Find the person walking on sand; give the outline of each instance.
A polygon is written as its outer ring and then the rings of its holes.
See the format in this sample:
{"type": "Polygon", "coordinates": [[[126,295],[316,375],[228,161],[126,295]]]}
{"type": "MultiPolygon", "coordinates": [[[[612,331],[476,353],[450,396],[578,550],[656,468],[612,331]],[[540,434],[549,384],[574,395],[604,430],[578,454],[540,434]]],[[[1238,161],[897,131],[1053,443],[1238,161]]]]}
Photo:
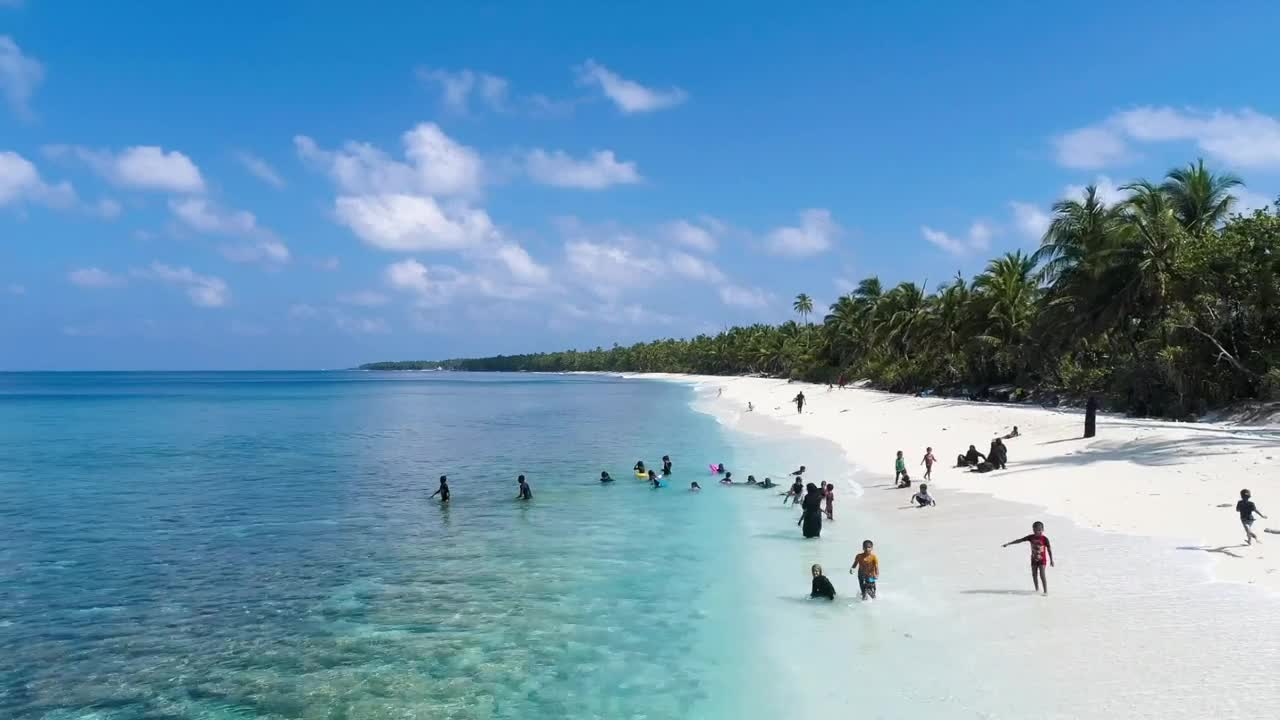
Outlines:
{"type": "Polygon", "coordinates": [[[1247,489],[1241,489],[1240,494],[1241,499],[1236,506],[1236,511],[1239,513],[1242,525],[1246,533],[1246,540],[1248,545],[1252,545],[1255,540],[1260,542],[1258,536],[1253,532],[1252,527],[1254,520],[1254,515],[1267,519],[1265,515],[1258,511],[1255,504],[1251,499],[1251,492],[1247,489]]]}
{"type": "Polygon", "coordinates": [[[833,520],[834,488],[834,483],[826,483],[824,490],[825,509],[827,520],[833,520]]]}
{"type": "Polygon", "coordinates": [[[443,475],[439,479],[439,488],[429,497],[433,498],[439,496],[442,504],[448,504],[450,500],[450,490],[447,483],[447,477],[443,475]]]}
{"type": "Polygon", "coordinates": [[[907,474],[903,451],[899,450],[897,453],[895,461],[895,477],[894,481],[896,486],[901,477],[907,474]]]}
{"type": "Polygon", "coordinates": [[[803,391],[801,391],[795,397],[793,401],[796,405],[798,414],[803,412],[803,407],[805,403],[805,397],[803,391]]]}
{"type": "Polygon", "coordinates": [[[922,479],[925,481],[931,481],[931,476],[932,468],[936,460],[931,447],[927,447],[925,455],[923,456],[922,463],[926,469],[922,479]]]}
{"type": "Polygon", "coordinates": [[[1050,540],[1044,534],[1044,523],[1035,520],[1032,527],[1032,534],[1023,537],[1006,543],[1001,547],[1008,547],[1015,544],[1026,542],[1030,544],[1031,552],[1031,573],[1036,591],[1042,591],[1046,596],[1048,592],[1047,579],[1045,573],[1046,564],[1050,566],[1055,566],[1050,540]]]}
{"type": "Polygon", "coordinates": [[[856,555],[850,570],[850,574],[857,574],[861,596],[864,601],[876,598],[876,585],[879,573],[878,559],[874,552],[874,543],[869,539],[862,542],[863,552],[856,555]]]}

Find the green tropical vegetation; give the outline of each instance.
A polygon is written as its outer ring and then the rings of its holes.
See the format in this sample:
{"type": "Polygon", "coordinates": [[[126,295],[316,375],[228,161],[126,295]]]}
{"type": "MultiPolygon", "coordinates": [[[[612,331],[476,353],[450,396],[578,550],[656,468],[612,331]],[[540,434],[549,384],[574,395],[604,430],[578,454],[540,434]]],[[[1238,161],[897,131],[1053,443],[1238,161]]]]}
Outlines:
{"type": "Polygon", "coordinates": [[[863,379],[888,390],[985,397],[1073,400],[1096,395],[1108,408],[1146,415],[1188,417],[1243,399],[1280,399],[1280,213],[1265,208],[1247,215],[1235,214],[1237,176],[1214,173],[1199,162],[1170,171],[1160,184],[1139,179],[1123,188],[1128,198],[1108,205],[1095,187],[1054,205],[1051,221],[1036,253],[1013,252],[991,260],[975,278],[955,277],[932,290],[908,281],[889,288],[871,276],[832,304],[819,324],[809,322],[815,306],[808,294],[798,294],[791,307],[800,320],[731,328],[719,334],[586,350],[433,362],[373,363],[364,368],[393,370],[429,367],[477,371],[605,371],[758,374],[824,382],[863,379]]]}

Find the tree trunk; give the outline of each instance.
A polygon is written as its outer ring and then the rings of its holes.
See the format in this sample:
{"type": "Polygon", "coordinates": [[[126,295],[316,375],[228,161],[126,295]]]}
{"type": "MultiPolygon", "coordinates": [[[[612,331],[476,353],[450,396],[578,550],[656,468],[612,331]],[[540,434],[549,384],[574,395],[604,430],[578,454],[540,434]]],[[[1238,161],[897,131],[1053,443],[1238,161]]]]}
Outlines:
{"type": "Polygon", "coordinates": [[[1096,417],[1098,406],[1097,399],[1091,395],[1088,399],[1086,407],[1085,425],[1084,438],[1093,438],[1096,434],[1096,417]]]}

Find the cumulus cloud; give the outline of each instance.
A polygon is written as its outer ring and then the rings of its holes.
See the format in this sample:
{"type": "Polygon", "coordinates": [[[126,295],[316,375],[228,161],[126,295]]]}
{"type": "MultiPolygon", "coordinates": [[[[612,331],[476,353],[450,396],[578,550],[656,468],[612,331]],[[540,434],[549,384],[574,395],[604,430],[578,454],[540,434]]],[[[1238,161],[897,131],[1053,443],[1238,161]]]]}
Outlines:
{"type": "MultiPolygon", "coordinates": [[[[1121,189],[1116,184],[1110,177],[1103,175],[1098,175],[1093,184],[1096,188],[1098,196],[1106,205],[1113,206],[1121,203],[1128,199],[1130,193],[1121,189]]],[[[1083,185],[1069,185],[1064,188],[1063,197],[1067,199],[1083,200],[1087,187],[1083,185]]]]}
{"type": "Polygon", "coordinates": [[[508,82],[504,78],[479,71],[469,69],[451,70],[436,68],[418,68],[417,75],[420,80],[438,88],[441,94],[441,102],[448,109],[457,113],[468,113],[473,98],[491,110],[500,111],[506,108],[508,93],[508,82]]]}
{"type": "Polygon", "coordinates": [[[664,228],[665,234],[674,242],[705,253],[713,252],[717,248],[720,236],[724,234],[724,224],[715,219],[708,217],[703,217],[696,223],[682,219],[667,224],[664,228]]]}
{"type": "Polygon", "coordinates": [[[841,231],[840,227],[835,223],[829,210],[823,209],[808,209],[801,212],[798,225],[780,227],[773,230],[766,237],[766,248],[774,254],[795,257],[806,257],[822,253],[831,248],[841,231]]]}
{"type": "Polygon", "coordinates": [[[922,234],[926,240],[948,253],[959,256],[987,250],[990,245],[990,241],[995,232],[992,226],[982,221],[975,221],[970,227],[966,235],[959,237],[925,226],[921,228],[922,234]]]}
{"type": "Polygon", "coordinates": [[[118,152],[91,149],[79,146],[56,145],[45,148],[46,153],[55,158],[71,157],[80,160],[105,179],[118,186],[136,189],[181,193],[200,193],[205,189],[204,179],[199,169],[189,157],[178,151],[167,151],[157,146],[133,146],[118,152]]]}
{"type": "Polygon", "coordinates": [[[719,289],[720,298],[725,305],[750,309],[758,309],[766,307],[773,301],[770,294],[760,289],[727,285],[719,289]]]}
{"type": "Polygon", "coordinates": [[[194,306],[212,308],[221,307],[227,304],[230,296],[228,287],[224,280],[215,276],[202,275],[185,266],[177,267],[154,261],[147,269],[135,269],[132,273],[134,277],[156,281],[182,289],[194,306]]]}
{"type": "Polygon", "coordinates": [[[719,283],[725,280],[724,274],[713,264],[705,260],[683,252],[675,251],[668,255],[668,265],[673,273],[694,280],[712,283],[719,283]]]}
{"type": "Polygon", "coordinates": [[[244,151],[236,153],[236,159],[247,172],[265,183],[278,189],[285,187],[286,183],[280,174],[266,161],[250,153],[244,151]]]}
{"type": "Polygon", "coordinates": [[[619,162],[612,151],[595,151],[579,161],[562,151],[547,152],[541,149],[535,149],[529,153],[526,159],[527,172],[534,181],[546,185],[569,188],[597,190],[620,184],[634,184],[642,180],[634,162],[619,162]]]}
{"type": "Polygon", "coordinates": [[[482,185],[484,168],[481,158],[474,150],[451,139],[435,123],[421,123],[402,135],[402,142],[408,163],[393,159],[381,150],[367,143],[347,142],[339,151],[322,150],[309,136],[295,136],[295,147],[303,160],[326,172],[345,194],[421,194],[447,196],[476,194],[482,185]]]}
{"type": "Polygon", "coordinates": [[[662,89],[650,88],[625,78],[589,58],[585,63],[577,68],[578,82],[583,85],[597,87],[612,101],[619,110],[626,114],[650,112],[675,106],[684,102],[688,97],[685,91],[677,87],[662,89]]]}
{"type": "Polygon", "coordinates": [[[565,259],[572,276],[599,296],[608,299],[618,298],[625,290],[649,285],[662,272],[664,265],[658,257],[646,254],[640,249],[628,246],[625,241],[611,243],[595,242],[584,239],[573,239],[564,244],[565,259]]]}
{"type": "Polygon", "coordinates": [[[1014,201],[1010,203],[1015,225],[1022,234],[1028,238],[1038,242],[1047,230],[1051,222],[1052,216],[1034,204],[1014,201]]]}
{"type": "Polygon", "coordinates": [[[1147,143],[1190,142],[1206,155],[1236,168],[1280,169],[1280,120],[1249,108],[1233,111],[1147,106],[1143,106],[1115,113],[1097,124],[1074,130],[1054,138],[1058,162],[1066,167],[1092,169],[1106,167],[1133,157],[1130,145],[1147,143]]]}
{"type": "Polygon", "coordinates": [[[8,151],[0,152],[0,207],[23,202],[32,202],[55,207],[67,207],[76,203],[76,195],[71,185],[66,182],[51,184],[45,182],[34,164],[19,154],[8,151]]]}
{"type": "Polygon", "coordinates": [[[221,247],[223,255],[234,262],[278,264],[290,262],[291,254],[286,244],[280,240],[270,231],[258,225],[256,217],[248,211],[228,210],[221,208],[202,197],[189,197],[170,201],[169,205],[172,213],[185,225],[201,233],[247,238],[244,242],[221,247]]]}
{"type": "Polygon", "coordinates": [[[25,54],[13,39],[7,35],[0,35],[0,92],[14,114],[21,118],[26,119],[31,117],[30,100],[36,89],[44,79],[44,68],[40,62],[25,54]]]}
{"type": "Polygon", "coordinates": [[[122,287],[127,284],[126,279],[96,267],[87,267],[70,271],[67,276],[69,282],[80,287],[98,289],[122,287]]]}
{"type": "Polygon", "coordinates": [[[442,206],[434,197],[408,194],[383,194],[377,195],[339,197],[334,203],[337,218],[367,244],[381,249],[395,251],[462,250],[495,240],[497,233],[486,211],[458,205],[442,206]]]}

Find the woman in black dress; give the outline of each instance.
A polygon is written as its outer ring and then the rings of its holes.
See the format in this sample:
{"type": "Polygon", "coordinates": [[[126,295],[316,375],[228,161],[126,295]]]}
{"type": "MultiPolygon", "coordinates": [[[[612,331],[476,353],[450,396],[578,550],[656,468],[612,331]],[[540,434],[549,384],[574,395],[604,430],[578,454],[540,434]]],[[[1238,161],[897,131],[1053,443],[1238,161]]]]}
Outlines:
{"type": "Polygon", "coordinates": [[[807,492],[802,502],[802,515],[800,520],[797,524],[802,526],[804,538],[816,538],[820,536],[822,523],[821,503],[824,496],[813,483],[809,483],[806,488],[807,492]]]}

